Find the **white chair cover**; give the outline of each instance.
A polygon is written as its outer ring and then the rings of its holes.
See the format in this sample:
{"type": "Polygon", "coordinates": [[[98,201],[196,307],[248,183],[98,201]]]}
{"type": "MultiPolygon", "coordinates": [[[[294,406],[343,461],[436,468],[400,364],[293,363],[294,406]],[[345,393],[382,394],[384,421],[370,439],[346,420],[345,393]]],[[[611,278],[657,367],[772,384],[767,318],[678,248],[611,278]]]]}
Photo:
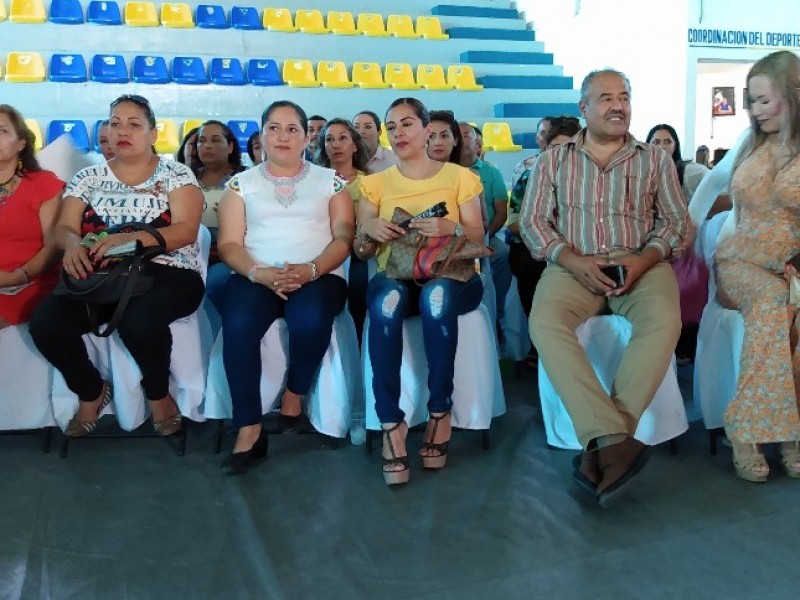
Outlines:
{"type": "Polygon", "coordinates": [[[718,302],[714,268],[716,245],[720,232],[724,229],[730,213],[725,212],[715,216],[704,224],[698,237],[702,244],[703,255],[709,268],[709,300],[703,312],[699,326],[693,383],[693,395],[695,402],[699,404],[705,427],[710,430],[723,427],[723,419],[726,408],[735,394],[739,373],[741,350],[744,337],[744,321],[739,311],[726,309],[718,302]]]}
{"type": "Polygon", "coordinates": [[[52,366],[44,359],[36,348],[29,334],[27,323],[15,326],[10,326],[0,330],[0,430],[17,430],[36,429],[56,425],[50,398],[51,388],[52,366]]]}
{"type": "MultiPolygon", "coordinates": [[[[339,438],[345,437],[350,429],[351,409],[362,397],[357,340],[354,323],[348,311],[344,309],[335,318],[329,347],[323,358],[315,383],[305,401],[304,409],[315,429],[324,434],[339,438]]],[[[268,330],[261,343],[262,373],[260,388],[263,414],[279,406],[285,384],[287,367],[288,329],[283,319],[278,319],[268,330]]],[[[209,419],[230,419],[232,415],[232,403],[222,356],[224,330],[221,331],[211,351],[204,416],[209,419]]]]}
{"type": "MultiPolygon", "coordinates": [[[[604,389],[609,392],[631,335],[632,327],[628,320],[618,315],[594,316],[578,326],[576,333],[589,358],[604,389]]],[[[672,366],[668,370],[650,405],[643,414],[634,437],[647,445],[656,445],[677,437],[688,429],[688,423],[678,382],[673,358],[672,366]]],[[[548,445],[559,448],[580,450],[581,446],[577,438],[572,420],[539,361],[539,392],[548,445]]]]}
{"type": "Polygon", "coordinates": [[[512,277],[511,285],[506,298],[505,311],[502,328],[505,339],[501,352],[502,358],[509,358],[515,361],[521,361],[527,356],[531,347],[531,343],[528,326],[528,321],[525,315],[518,292],[518,282],[516,277],[512,277]]]}
{"type": "MultiPolygon", "coordinates": [[[[459,317],[459,340],[455,362],[452,420],[453,426],[465,429],[482,430],[489,429],[493,418],[505,414],[505,400],[499,368],[495,330],[487,308],[482,304],[475,310],[459,317]]],[[[427,384],[428,368],[424,347],[421,318],[417,316],[405,319],[403,329],[403,349],[401,369],[401,388],[400,407],[405,413],[409,428],[428,420],[427,404],[429,396],[427,384]]],[[[366,402],[366,429],[371,430],[380,430],[380,424],[375,409],[375,399],[372,386],[373,374],[368,344],[364,343],[362,347],[365,398],[366,402]]]]}
{"type": "MultiPolygon", "coordinates": [[[[169,389],[179,408],[182,415],[195,421],[203,421],[202,407],[205,391],[212,337],[210,324],[202,303],[197,311],[191,315],[173,322],[170,327],[173,339],[171,359],[169,389]]],[[[84,338],[90,358],[105,380],[111,382],[113,389],[113,401],[102,414],[115,414],[120,427],[129,431],[136,429],[145,421],[149,413],[141,385],[141,371],[116,332],[108,338],[99,338],[88,333],[84,338]]],[[[62,374],[53,370],[53,408],[58,426],[64,429],[78,408],[78,397],[67,388],[62,374]]],[[[210,232],[201,224],[198,235],[202,268],[201,273],[205,281],[211,239],[210,232]]]]}

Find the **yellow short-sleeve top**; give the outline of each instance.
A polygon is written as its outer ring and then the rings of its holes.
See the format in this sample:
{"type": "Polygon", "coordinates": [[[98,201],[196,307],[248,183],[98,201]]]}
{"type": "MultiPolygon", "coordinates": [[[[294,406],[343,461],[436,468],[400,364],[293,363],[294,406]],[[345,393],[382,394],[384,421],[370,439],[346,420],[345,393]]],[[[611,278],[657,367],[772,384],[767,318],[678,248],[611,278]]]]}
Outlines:
{"type": "MultiPolygon", "coordinates": [[[[380,218],[391,221],[395,207],[399,207],[414,215],[419,213],[440,202],[445,202],[448,210],[447,218],[455,222],[460,222],[459,206],[479,195],[483,189],[479,177],[470,170],[452,163],[444,163],[439,172],[430,178],[420,180],[410,179],[402,175],[396,165],[376,174],[364,176],[360,181],[361,198],[378,207],[380,218]]],[[[384,270],[389,256],[390,245],[386,244],[378,249],[378,271],[384,270]]]]}

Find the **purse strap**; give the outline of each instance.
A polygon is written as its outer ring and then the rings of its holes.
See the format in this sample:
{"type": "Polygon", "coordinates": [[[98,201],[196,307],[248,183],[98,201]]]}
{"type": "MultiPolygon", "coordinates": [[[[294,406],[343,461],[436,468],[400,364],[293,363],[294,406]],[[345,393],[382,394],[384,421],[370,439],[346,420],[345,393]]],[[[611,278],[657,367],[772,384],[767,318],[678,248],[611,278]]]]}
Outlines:
{"type": "Polygon", "coordinates": [[[116,306],[113,315],[102,332],[100,329],[100,324],[90,302],[86,302],[89,324],[93,334],[99,337],[109,337],[116,329],[123,315],[132,296],[136,280],[142,273],[146,259],[141,256],[137,256],[132,259],[128,269],[130,273],[127,278],[119,300],[116,306]]]}

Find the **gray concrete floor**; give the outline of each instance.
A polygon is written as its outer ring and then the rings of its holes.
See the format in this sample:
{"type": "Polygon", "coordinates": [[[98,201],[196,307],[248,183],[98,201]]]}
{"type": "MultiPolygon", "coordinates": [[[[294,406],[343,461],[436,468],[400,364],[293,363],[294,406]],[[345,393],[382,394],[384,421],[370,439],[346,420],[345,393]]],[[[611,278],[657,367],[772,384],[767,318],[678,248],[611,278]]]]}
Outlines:
{"type": "MultiPolygon", "coordinates": [[[[478,433],[456,432],[446,470],[429,474],[412,461],[411,484],[401,489],[387,489],[382,480],[379,453],[347,444],[336,450],[325,449],[317,436],[272,436],[269,460],[243,477],[224,477],[218,467],[224,455],[213,455],[213,424],[192,426],[186,455],[179,458],[163,440],[95,440],[72,443],[68,458],[39,452],[35,436],[0,436],[0,598],[51,599],[249,598],[288,599],[463,599],[504,598],[591,599],[744,598],[796,599],[800,593],[800,571],[794,546],[800,541],[800,481],[792,481],[775,468],[768,484],[755,485],[734,478],[728,448],[709,456],[707,435],[698,422],[680,439],[677,455],[660,447],[623,505],[601,510],[570,481],[571,453],[546,448],[532,373],[520,380],[506,379],[508,414],[496,421],[492,431],[492,450],[482,450],[478,433]]],[[[421,434],[411,434],[410,450],[413,455],[421,444],[421,434]]]]}

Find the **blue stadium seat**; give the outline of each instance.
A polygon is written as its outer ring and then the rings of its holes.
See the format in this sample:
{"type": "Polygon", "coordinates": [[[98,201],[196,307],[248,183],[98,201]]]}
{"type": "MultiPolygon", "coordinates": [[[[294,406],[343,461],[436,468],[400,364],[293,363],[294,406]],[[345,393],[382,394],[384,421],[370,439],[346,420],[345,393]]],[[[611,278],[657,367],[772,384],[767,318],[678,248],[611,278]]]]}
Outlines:
{"type": "Polygon", "coordinates": [[[52,0],[50,7],[50,15],[49,20],[54,23],[65,24],[80,24],[84,22],[83,8],[79,0],[52,0]]]}
{"type": "Polygon", "coordinates": [[[247,153],[247,143],[250,137],[253,133],[258,132],[260,128],[258,123],[254,121],[229,120],[227,124],[230,129],[236,137],[239,144],[240,148],[243,153],[247,153]]]}
{"type": "Polygon", "coordinates": [[[90,148],[90,144],[88,132],[85,123],[79,120],[55,120],[50,122],[48,129],[48,143],[52,143],[56,139],[65,133],[71,136],[73,144],[80,150],[84,152],[88,152],[90,148]]]}
{"type": "Polygon", "coordinates": [[[149,84],[165,84],[171,81],[164,56],[135,56],[133,63],[132,73],[134,82],[149,84]]]}
{"type": "Polygon", "coordinates": [[[172,64],[172,75],[173,79],[176,83],[192,85],[201,85],[208,84],[208,79],[203,62],[200,57],[179,57],[174,58],[172,64]]]}
{"type": "Polygon", "coordinates": [[[196,7],[195,19],[197,28],[224,29],[229,27],[227,17],[224,8],[218,5],[201,4],[196,7]]]}
{"type": "Polygon", "coordinates": [[[230,11],[231,26],[236,29],[249,30],[259,30],[263,29],[263,25],[261,17],[257,8],[250,6],[233,6],[230,11]]]}
{"type": "Polygon", "coordinates": [[[112,55],[101,54],[93,56],[91,67],[91,80],[104,83],[128,83],[129,77],[126,63],[121,55],[112,55]]]}
{"type": "Polygon", "coordinates": [[[276,86],[284,84],[279,68],[275,60],[271,59],[249,59],[247,67],[247,79],[251,84],[259,86],[276,86]]]}
{"type": "Polygon", "coordinates": [[[121,12],[118,4],[113,0],[92,0],[89,4],[87,11],[87,22],[102,25],[121,25],[122,21],[121,12]]]}
{"type": "Polygon", "coordinates": [[[238,58],[214,58],[210,61],[209,68],[209,77],[212,83],[220,85],[244,85],[246,82],[241,63],[238,58]]]}
{"type": "Polygon", "coordinates": [[[86,66],[83,56],[79,54],[53,54],[51,58],[49,72],[49,80],[56,82],[65,82],[74,83],[85,82],[89,79],[86,66]]]}

